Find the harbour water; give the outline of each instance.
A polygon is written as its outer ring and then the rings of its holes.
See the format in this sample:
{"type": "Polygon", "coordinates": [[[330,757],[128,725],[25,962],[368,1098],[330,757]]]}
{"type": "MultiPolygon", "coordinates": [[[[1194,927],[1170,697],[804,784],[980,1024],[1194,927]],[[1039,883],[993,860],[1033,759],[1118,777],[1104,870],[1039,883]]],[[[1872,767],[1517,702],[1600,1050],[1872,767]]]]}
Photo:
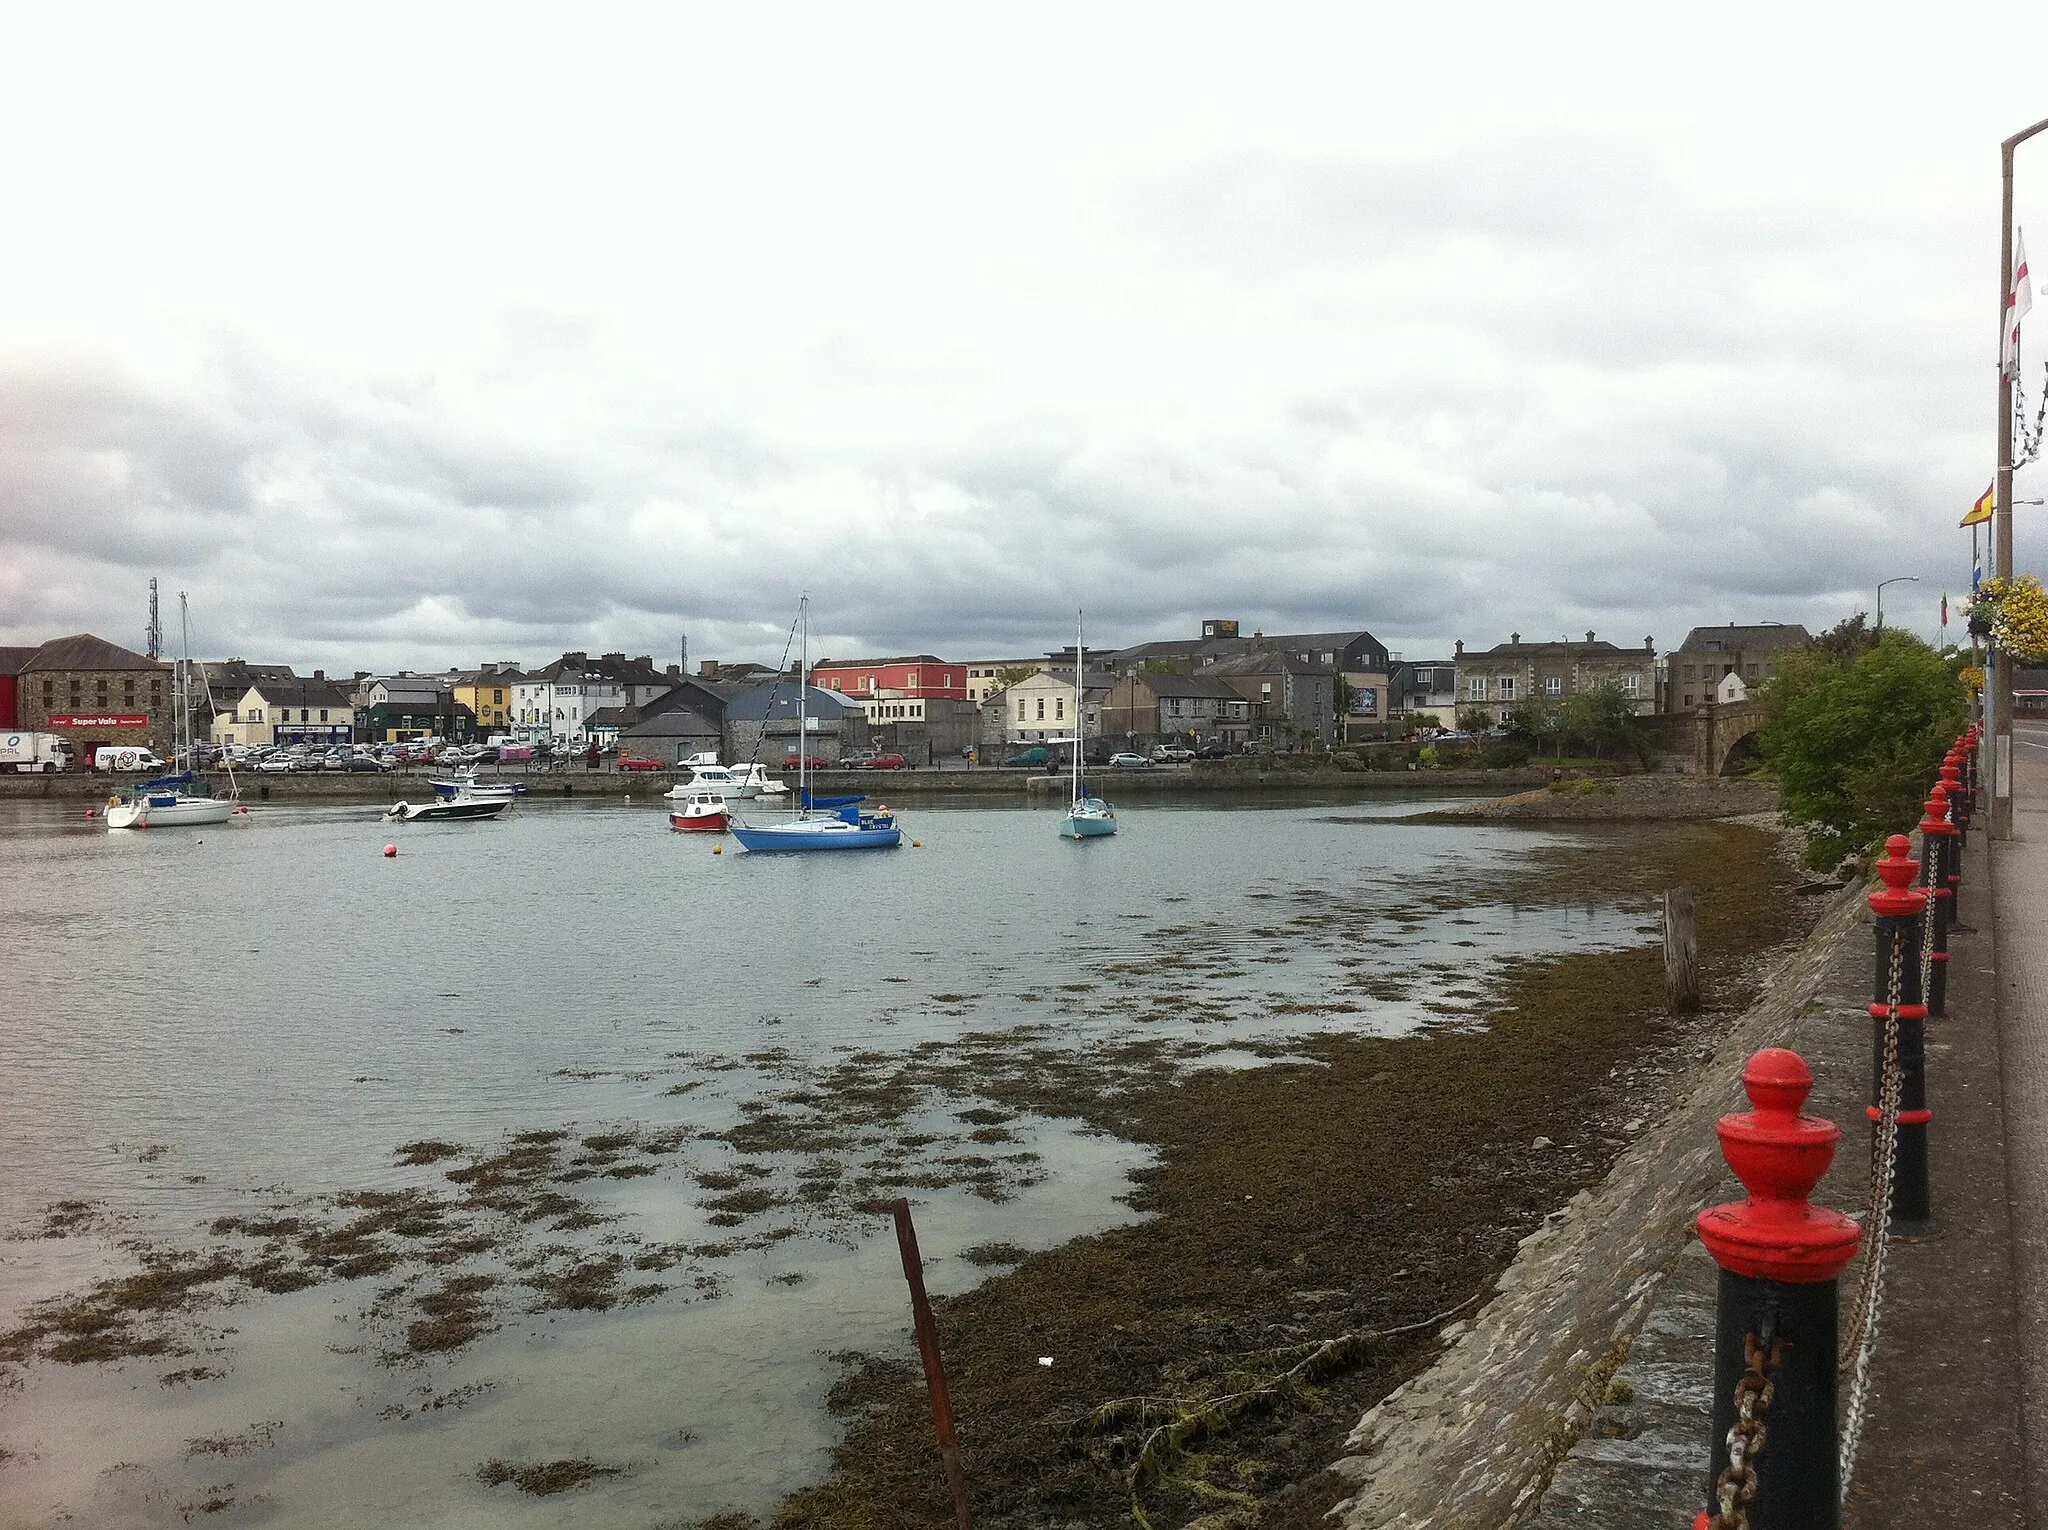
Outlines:
{"type": "Polygon", "coordinates": [[[824,1471],[837,1426],[825,1403],[845,1352],[903,1350],[909,1315],[882,1199],[912,1196],[934,1291],[962,1290],[1015,1256],[1132,1218],[1122,1199],[1146,1150],[1057,1114],[1021,1111],[977,1083],[1086,1060],[1149,1069],[1253,1064],[1305,1030],[1395,1033],[1468,1015],[1504,957],[1643,941],[1644,908],[1503,901],[1497,889],[1558,833],[1396,822],[1432,803],[1124,807],[1122,834],[1090,845],[1058,839],[1055,808],[919,805],[897,852],[763,858],[673,833],[650,802],[525,805],[499,823],[390,827],[367,806],[266,807],[229,826],[119,835],[56,805],[0,804],[0,878],[13,978],[0,989],[0,1333],[42,1327],[29,1355],[0,1363],[0,1525],[341,1525],[685,1524],[726,1507],[759,1513],[824,1471]],[[76,1295],[142,1270],[208,1271],[131,1319],[79,1318],[76,1295]],[[538,1495],[488,1480],[491,1464],[567,1462],[594,1470],[574,1491],[538,1495]]]}

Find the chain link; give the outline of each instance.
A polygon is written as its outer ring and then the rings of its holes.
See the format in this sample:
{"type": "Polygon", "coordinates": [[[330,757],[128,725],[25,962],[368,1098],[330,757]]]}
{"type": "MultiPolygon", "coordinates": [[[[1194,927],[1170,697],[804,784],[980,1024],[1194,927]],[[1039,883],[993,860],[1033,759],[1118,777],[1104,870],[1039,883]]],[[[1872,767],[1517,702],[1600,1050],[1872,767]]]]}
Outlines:
{"type": "Polygon", "coordinates": [[[1880,1325],[1894,1171],[1898,1115],[1903,1078],[1899,1058],[1899,1023],[1902,996],[1904,941],[1896,935],[1891,939],[1877,1130],[1873,1137],[1868,1209],[1864,1226],[1868,1246],[1856,1295],[1851,1306],[1850,1324],[1838,1351],[1838,1365],[1854,1365],[1839,1445],[1839,1483],[1845,1495],[1852,1477],[1866,1414],[1870,1362],[1880,1325]]]}
{"type": "Polygon", "coordinates": [[[1764,1451],[1766,1436],[1764,1420],[1776,1392],[1772,1377],[1782,1357],[1783,1343],[1775,1338],[1766,1348],[1754,1333],[1744,1335],[1745,1370],[1733,1391],[1736,1417],[1727,1434],[1728,1462],[1715,1485],[1714,1508],[1709,1517],[1710,1530],[1749,1530],[1747,1509],[1757,1490],[1756,1464],[1764,1451]]]}

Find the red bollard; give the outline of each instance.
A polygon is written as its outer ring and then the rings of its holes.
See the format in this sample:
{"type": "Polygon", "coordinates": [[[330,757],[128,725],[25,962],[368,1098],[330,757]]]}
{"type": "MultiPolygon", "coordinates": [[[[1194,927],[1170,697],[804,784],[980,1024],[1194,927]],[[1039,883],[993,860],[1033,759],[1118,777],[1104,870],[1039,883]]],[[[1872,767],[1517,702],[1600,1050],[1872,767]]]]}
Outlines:
{"type": "Polygon", "coordinates": [[[1930,1017],[1944,1017],[1949,960],[1948,933],[1952,923],[1958,880],[1951,869],[1960,857],[1960,831],[1950,819],[1950,799],[1944,786],[1937,783],[1925,806],[1925,816],[1919,825],[1923,848],[1922,888],[1933,897],[1933,912],[1928,953],[1929,969],[1925,976],[1927,1012],[1930,1017]]]}
{"type": "Polygon", "coordinates": [[[1814,1079],[1804,1059],[1790,1050],[1769,1047],[1752,1056],[1742,1076],[1753,1110],[1723,1117],[1716,1128],[1727,1163],[1749,1192],[1746,1202],[1717,1205],[1699,1213],[1696,1230],[1719,1266],[1709,1506],[1695,1521],[1695,1530],[1741,1522],[1728,1510],[1741,1509],[1753,1530],[1835,1530],[1839,1522],[1837,1395],[1837,1279],[1855,1256],[1862,1230],[1849,1217],[1810,1204],[1808,1197],[1833,1160],[1841,1130],[1832,1122],[1800,1113],[1814,1079]],[[1752,1395],[1765,1377],[1775,1391],[1759,1423],[1769,1436],[1760,1456],[1746,1446],[1732,1473],[1730,1434],[1739,1421],[1737,1390],[1747,1374],[1752,1395]]]}
{"type": "Polygon", "coordinates": [[[1892,835],[1887,842],[1887,855],[1875,868],[1886,886],[1868,898],[1877,926],[1873,999],[1869,1007],[1873,1036],[1872,1103],[1867,1112],[1875,1133],[1881,1130],[1881,1107],[1887,1030],[1896,1000],[1897,1058],[1901,1076],[1894,1155],[1894,1177],[1888,1233],[1918,1234],[1932,1226],[1928,1165],[1928,1136],[1932,1113],[1926,1102],[1924,1031],[1927,1009],[1922,996],[1921,928],[1928,895],[1912,886],[1921,866],[1909,857],[1910,842],[1906,835],[1892,835]],[[1896,996],[1892,993],[1891,971],[1895,963],[1898,974],[1896,996]]]}

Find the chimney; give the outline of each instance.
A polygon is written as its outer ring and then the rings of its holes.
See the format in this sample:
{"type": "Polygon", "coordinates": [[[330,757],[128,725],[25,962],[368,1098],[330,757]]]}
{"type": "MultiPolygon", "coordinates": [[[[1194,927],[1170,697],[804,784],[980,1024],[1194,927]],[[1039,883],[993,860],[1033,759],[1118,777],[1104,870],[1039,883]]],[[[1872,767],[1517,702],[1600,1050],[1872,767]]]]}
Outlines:
{"type": "Polygon", "coordinates": [[[1589,628],[1586,633],[1585,641],[1589,645],[1595,641],[1595,632],[1589,628]]]}
{"type": "Polygon", "coordinates": [[[1646,636],[1645,643],[1645,650],[1649,653],[1654,653],[1654,640],[1653,636],[1646,636]]]}
{"type": "Polygon", "coordinates": [[[1455,657],[1462,658],[1464,654],[1464,645],[1462,639],[1456,641],[1455,646],[1455,657]]]}
{"type": "Polygon", "coordinates": [[[316,668],[312,677],[315,681],[324,682],[326,678],[324,670],[316,668]]]}
{"type": "Polygon", "coordinates": [[[1518,646],[1520,642],[1520,636],[1518,632],[1511,633],[1510,642],[1511,646],[1518,646]]]}
{"type": "Polygon", "coordinates": [[[681,680],[681,669],[679,664],[671,663],[666,666],[665,675],[672,680],[681,680]]]}
{"type": "Polygon", "coordinates": [[[719,665],[717,661],[709,659],[700,660],[700,665],[698,673],[701,678],[715,679],[719,669],[719,665]]]}

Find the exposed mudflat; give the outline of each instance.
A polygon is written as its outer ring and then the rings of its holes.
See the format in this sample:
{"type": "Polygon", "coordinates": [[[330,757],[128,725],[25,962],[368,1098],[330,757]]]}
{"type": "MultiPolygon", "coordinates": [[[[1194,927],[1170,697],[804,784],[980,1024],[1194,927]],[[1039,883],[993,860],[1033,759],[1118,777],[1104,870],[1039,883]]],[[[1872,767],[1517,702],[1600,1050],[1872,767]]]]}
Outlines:
{"type": "Polygon", "coordinates": [[[1532,790],[1416,815],[1425,821],[1514,820],[1566,822],[1677,821],[1726,818],[1772,812],[1780,805],[1776,783],[1758,778],[1716,778],[1685,775],[1622,775],[1618,776],[1562,776],[1532,790]]]}
{"type": "MultiPolygon", "coordinates": [[[[1473,1305],[1543,1215],[1601,1176],[1618,1148],[1659,1106],[1720,1021],[1749,1000],[1759,953],[1805,931],[1792,871],[1760,829],[1703,824],[1632,843],[1548,852],[1537,875],[1608,898],[1695,886],[1712,1011],[1680,1023],[1663,1014],[1660,953],[1651,948],[1517,963],[1475,1023],[1399,1038],[1307,1037],[1267,1067],[1148,1078],[1110,1070],[1093,1079],[989,1081],[987,1092],[1020,1108],[1072,1112],[1158,1151],[1137,1198],[1152,1218],[1026,1258],[1012,1272],[940,1304],[938,1313],[973,1503],[981,1522],[1013,1526],[1144,1524],[1310,1528],[1343,1492],[1322,1470],[1361,1411],[1430,1359],[1441,1322],[1473,1305]]],[[[778,1528],[952,1525],[921,1379],[903,1356],[855,1365],[834,1400],[855,1419],[829,1482],[795,1497],[773,1521],[778,1528]]]]}

